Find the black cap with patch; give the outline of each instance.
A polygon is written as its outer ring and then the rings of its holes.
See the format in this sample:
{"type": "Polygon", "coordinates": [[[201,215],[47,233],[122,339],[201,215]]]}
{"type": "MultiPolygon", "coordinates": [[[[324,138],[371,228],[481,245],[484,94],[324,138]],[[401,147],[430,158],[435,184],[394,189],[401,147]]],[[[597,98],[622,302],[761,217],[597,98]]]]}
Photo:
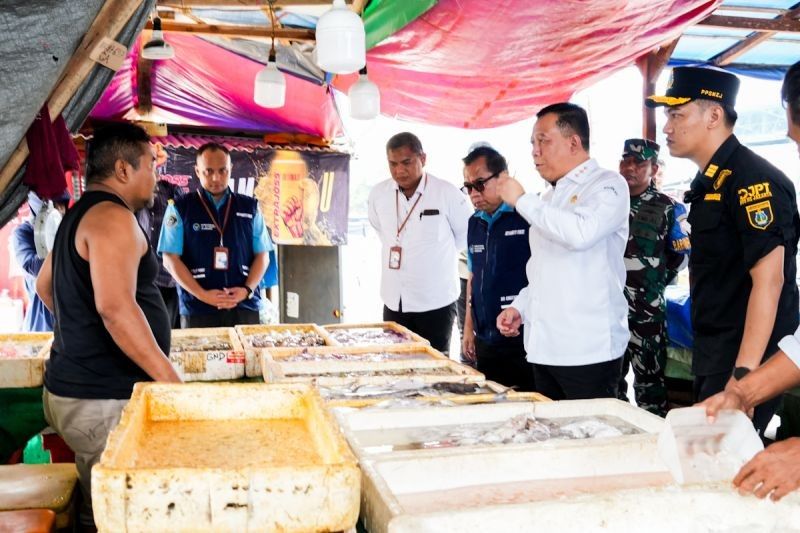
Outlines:
{"type": "Polygon", "coordinates": [[[660,147],[656,142],[650,140],[638,138],[627,139],[624,144],[622,158],[633,157],[640,161],[645,161],[649,159],[657,160],[659,155],[660,147]]]}
{"type": "Polygon", "coordinates": [[[665,96],[653,95],[648,97],[644,103],[649,107],[667,106],[671,107],[683,105],[697,99],[703,99],[717,102],[724,105],[734,106],[740,82],[737,76],[725,71],[711,68],[689,67],[677,67],[673,69],[665,96]]]}

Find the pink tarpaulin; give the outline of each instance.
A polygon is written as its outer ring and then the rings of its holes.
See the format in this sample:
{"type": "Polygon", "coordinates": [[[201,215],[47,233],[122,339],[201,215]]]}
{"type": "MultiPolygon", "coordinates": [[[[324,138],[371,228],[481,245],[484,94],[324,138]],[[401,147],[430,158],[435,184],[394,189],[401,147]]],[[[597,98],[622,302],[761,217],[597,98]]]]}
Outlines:
{"type": "Polygon", "coordinates": [[[278,109],[262,108],[253,102],[253,84],[256,75],[263,65],[194,36],[169,32],[167,39],[175,50],[175,59],[152,62],[152,113],[147,117],[140,117],[135,108],[137,104],[137,63],[140,46],[138,41],[132,46],[124,65],[118,72],[91,113],[92,118],[137,120],[143,118],[149,121],[236,130],[302,133],[331,139],[341,132],[341,122],[326,88],[291,75],[286,75],[287,88],[286,105],[278,109]]]}
{"type": "MultiPolygon", "coordinates": [[[[703,20],[722,0],[498,0],[492,1],[440,0],[438,4],[419,18],[368,52],[369,76],[381,87],[382,113],[404,119],[465,128],[490,128],[526,119],[547,104],[566,100],[576,91],[592,84],[660,45],[677,38],[687,26],[703,20]]],[[[353,78],[336,81],[345,90],[353,78]]],[[[628,103],[611,100],[607,105],[622,105],[628,103]]]]}

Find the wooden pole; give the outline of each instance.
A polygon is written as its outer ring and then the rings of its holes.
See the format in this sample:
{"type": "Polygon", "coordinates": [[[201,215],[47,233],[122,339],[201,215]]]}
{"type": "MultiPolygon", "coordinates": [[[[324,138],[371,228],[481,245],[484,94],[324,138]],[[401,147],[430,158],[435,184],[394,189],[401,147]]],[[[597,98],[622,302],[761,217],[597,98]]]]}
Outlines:
{"type": "MultiPolygon", "coordinates": [[[[110,0],[104,3],[82,41],[72,56],[67,66],[48,99],[48,107],[51,121],[58,116],[91,71],[95,63],[89,56],[94,47],[105,37],[115,39],[125,25],[141,4],[142,0],[110,0]]],[[[15,174],[24,163],[30,153],[24,136],[0,172],[0,193],[5,190],[15,174]]]]}
{"type": "Polygon", "coordinates": [[[641,56],[636,60],[636,64],[639,69],[643,79],[642,90],[642,112],[643,110],[642,136],[646,139],[655,140],[656,136],[656,128],[655,109],[648,107],[644,104],[644,100],[649,96],[655,93],[657,79],[663,70],[676,46],[679,39],[678,38],[645,55],[641,56]]]}

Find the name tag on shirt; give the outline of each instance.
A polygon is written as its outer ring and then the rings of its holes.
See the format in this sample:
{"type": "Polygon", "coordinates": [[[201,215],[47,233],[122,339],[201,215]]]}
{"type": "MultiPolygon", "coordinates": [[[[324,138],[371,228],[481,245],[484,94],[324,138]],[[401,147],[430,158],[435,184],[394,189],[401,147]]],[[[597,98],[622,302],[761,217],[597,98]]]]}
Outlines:
{"type": "Polygon", "coordinates": [[[249,213],[237,212],[236,215],[237,216],[244,218],[252,219],[253,217],[253,215],[249,213]]]}
{"type": "Polygon", "coordinates": [[[526,231],[527,230],[521,229],[518,229],[514,230],[509,230],[504,233],[505,237],[506,236],[525,235],[526,231]]]}

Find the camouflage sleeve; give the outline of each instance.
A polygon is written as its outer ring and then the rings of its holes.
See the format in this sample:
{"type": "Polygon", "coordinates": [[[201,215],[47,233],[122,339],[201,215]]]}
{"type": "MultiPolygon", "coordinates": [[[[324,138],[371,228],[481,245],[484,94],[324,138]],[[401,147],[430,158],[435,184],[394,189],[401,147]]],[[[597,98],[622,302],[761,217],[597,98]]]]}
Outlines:
{"type": "Polygon", "coordinates": [[[691,248],[690,243],[687,218],[687,211],[684,205],[676,202],[668,215],[668,225],[669,229],[667,237],[666,256],[667,284],[671,283],[678,273],[686,264],[686,260],[691,248]]]}

